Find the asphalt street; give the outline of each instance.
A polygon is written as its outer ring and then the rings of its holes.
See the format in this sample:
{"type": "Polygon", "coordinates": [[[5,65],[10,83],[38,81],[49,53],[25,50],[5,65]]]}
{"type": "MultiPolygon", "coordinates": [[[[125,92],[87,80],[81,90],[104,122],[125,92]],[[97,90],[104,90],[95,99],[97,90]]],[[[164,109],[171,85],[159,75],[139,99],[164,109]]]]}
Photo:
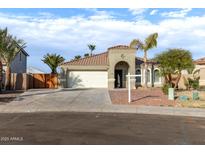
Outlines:
{"type": "Polygon", "coordinates": [[[0,113],[0,144],[47,144],[51,145],[56,144],[72,144],[83,145],[87,144],[89,145],[98,144],[115,145],[157,144],[205,144],[205,118],[189,117],[178,116],[156,115],[136,114],[114,113],[105,113],[61,112],[47,112],[42,113],[0,113]]]}

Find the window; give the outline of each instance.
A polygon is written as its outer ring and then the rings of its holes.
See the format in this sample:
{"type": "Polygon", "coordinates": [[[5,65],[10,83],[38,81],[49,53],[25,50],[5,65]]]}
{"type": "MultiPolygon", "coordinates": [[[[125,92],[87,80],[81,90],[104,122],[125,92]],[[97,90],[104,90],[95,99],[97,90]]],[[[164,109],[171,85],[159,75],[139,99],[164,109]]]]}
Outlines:
{"type": "MultiPolygon", "coordinates": [[[[141,83],[141,76],[137,76],[136,78],[136,82],[139,83],[141,83]]],[[[136,69],[136,75],[141,75],[141,69],[136,69]]]]}
{"type": "Polygon", "coordinates": [[[150,74],[151,76],[150,72],[151,73],[149,69],[147,71],[147,82],[150,82],[150,74]]]}
{"type": "Polygon", "coordinates": [[[22,57],[21,51],[19,57],[20,55],[20,62],[22,57]]]}
{"type": "Polygon", "coordinates": [[[154,70],[154,82],[160,82],[160,79],[159,81],[160,77],[159,70],[155,69],[157,70],[154,70]]]}

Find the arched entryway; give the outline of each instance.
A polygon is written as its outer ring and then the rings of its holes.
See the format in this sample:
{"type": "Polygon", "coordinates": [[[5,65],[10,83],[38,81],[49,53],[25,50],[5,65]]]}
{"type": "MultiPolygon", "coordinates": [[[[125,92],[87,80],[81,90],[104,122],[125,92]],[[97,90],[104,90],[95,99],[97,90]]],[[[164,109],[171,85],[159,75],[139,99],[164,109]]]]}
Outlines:
{"type": "Polygon", "coordinates": [[[126,79],[127,81],[126,76],[128,73],[129,67],[128,63],[124,61],[122,61],[118,62],[115,66],[115,73],[114,71],[115,75],[115,88],[126,88],[126,79]]]}

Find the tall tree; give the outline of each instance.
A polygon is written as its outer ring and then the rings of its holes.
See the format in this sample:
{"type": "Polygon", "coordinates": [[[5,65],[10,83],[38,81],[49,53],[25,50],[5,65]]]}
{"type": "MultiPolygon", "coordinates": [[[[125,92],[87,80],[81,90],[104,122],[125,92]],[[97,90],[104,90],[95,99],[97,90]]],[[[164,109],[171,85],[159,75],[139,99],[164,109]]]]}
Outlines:
{"type": "Polygon", "coordinates": [[[92,44],[88,44],[88,47],[90,51],[90,55],[92,56],[93,54],[94,49],[95,51],[96,45],[92,44]]]}
{"type": "Polygon", "coordinates": [[[56,74],[57,72],[57,67],[63,62],[64,62],[65,59],[60,55],[55,54],[51,54],[47,53],[48,54],[44,55],[43,59],[41,60],[50,67],[51,71],[51,73],[56,74]]]}
{"type": "Polygon", "coordinates": [[[190,51],[182,49],[170,49],[168,50],[163,52],[155,56],[155,61],[158,62],[160,68],[161,74],[161,75],[165,77],[165,82],[170,84],[175,88],[177,88],[179,81],[181,77],[181,71],[184,70],[193,70],[194,66],[192,58],[192,55],[190,51]],[[176,81],[174,83],[172,77],[173,73],[177,75],[176,81]]]}
{"type": "Polygon", "coordinates": [[[139,39],[135,39],[131,41],[130,46],[131,48],[135,48],[138,49],[143,50],[144,54],[144,61],[145,77],[145,88],[147,88],[147,82],[148,74],[147,74],[148,72],[147,55],[148,50],[153,49],[151,48],[157,47],[157,43],[158,33],[154,33],[152,34],[151,34],[146,38],[144,42],[140,41],[139,39]]]}
{"type": "Polygon", "coordinates": [[[1,39],[1,56],[3,60],[6,64],[6,89],[10,90],[11,82],[11,64],[18,52],[20,52],[24,47],[25,49],[25,44],[23,40],[17,38],[9,34],[7,29],[6,27],[3,31],[1,39]]]}

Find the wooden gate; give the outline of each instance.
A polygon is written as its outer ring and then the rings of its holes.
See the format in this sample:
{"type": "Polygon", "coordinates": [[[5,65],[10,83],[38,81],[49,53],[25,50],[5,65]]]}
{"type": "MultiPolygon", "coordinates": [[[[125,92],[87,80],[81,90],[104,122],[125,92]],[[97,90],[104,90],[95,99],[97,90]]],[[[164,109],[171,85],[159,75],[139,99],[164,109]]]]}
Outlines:
{"type": "Polygon", "coordinates": [[[29,88],[58,88],[58,79],[57,74],[32,74],[32,80],[30,81],[30,85],[34,85],[33,86],[29,88]]]}

